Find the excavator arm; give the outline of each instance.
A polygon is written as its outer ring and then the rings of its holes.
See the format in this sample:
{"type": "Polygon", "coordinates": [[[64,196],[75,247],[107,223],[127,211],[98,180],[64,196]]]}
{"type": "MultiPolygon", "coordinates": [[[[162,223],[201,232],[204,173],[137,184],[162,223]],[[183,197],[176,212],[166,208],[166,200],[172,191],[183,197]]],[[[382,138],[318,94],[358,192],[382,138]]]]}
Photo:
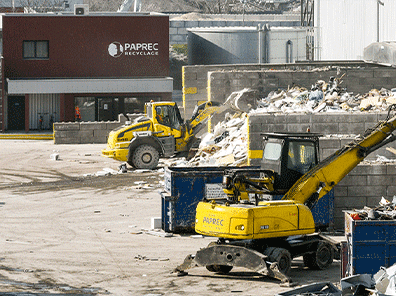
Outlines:
{"type": "Polygon", "coordinates": [[[385,120],[378,123],[377,126],[366,131],[364,135],[359,139],[354,141],[337,151],[332,155],[322,161],[316,166],[300,178],[289,190],[284,196],[282,200],[292,200],[298,203],[304,204],[310,208],[321,198],[325,195],[337,184],[369,154],[383,146],[395,140],[396,138],[392,133],[396,128],[396,116],[391,117],[391,111],[396,110],[396,105],[392,105],[389,109],[388,114],[385,120]]]}
{"type": "Polygon", "coordinates": [[[189,125],[192,131],[192,134],[195,135],[204,127],[207,122],[215,113],[219,113],[226,109],[226,105],[209,101],[207,102],[206,102],[196,106],[194,110],[191,118],[189,121],[189,125]]]}

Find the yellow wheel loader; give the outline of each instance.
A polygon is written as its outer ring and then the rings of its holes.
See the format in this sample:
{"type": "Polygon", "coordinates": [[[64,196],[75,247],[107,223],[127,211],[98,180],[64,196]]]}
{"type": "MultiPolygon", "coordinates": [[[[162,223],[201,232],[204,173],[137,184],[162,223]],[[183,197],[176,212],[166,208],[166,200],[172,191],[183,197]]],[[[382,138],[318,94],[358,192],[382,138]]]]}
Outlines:
{"type": "Polygon", "coordinates": [[[184,275],[189,268],[196,266],[205,266],[210,271],[228,273],[234,266],[247,268],[264,275],[276,278],[289,284],[291,280],[287,275],[290,270],[292,258],[303,256],[305,266],[315,269],[326,269],[333,261],[334,257],[339,251],[339,245],[317,232],[311,210],[315,203],[324,196],[370,153],[396,139],[392,133],[396,128],[396,116],[390,117],[391,110],[396,110],[396,105],[392,105],[385,120],[380,122],[373,128],[368,130],[358,139],[340,149],[319,163],[319,135],[307,133],[272,133],[263,134],[264,142],[261,169],[242,168],[225,171],[223,179],[223,189],[228,198],[207,199],[200,202],[196,209],[195,231],[206,236],[218,237],[218,241],[200,250],[194,255],[188,255],[183,263],[174,270],[184,275]],[[282,195],[282,200],[275,200],[271,197],[282,195]]]}
{"type": "Polygon", "coordinates": [[[135,119],[133,123],[124,125],[117,129],[110,132],[107,144],[107,149],[102,150],[102,155],[111,158],[127,163],[135,168],[150,169],[156,168],[160,157],[167,158],[185,152],[186,154],[197,140],[196,135],[213,115],[224,110],[224,105],[208,101],[197,106],[193,112],[191,119],[184,121],[181,116],[176,102],[154,102],[146,103],[145,108],[145,115],[135,119]]]}

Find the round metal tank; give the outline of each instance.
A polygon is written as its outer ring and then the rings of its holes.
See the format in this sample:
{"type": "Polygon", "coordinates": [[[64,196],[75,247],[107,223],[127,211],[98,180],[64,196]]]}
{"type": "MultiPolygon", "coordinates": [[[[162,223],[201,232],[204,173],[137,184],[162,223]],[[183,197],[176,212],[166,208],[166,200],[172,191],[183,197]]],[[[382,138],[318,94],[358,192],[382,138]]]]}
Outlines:
{"type": "Polygon", "coordinates": [[[275,27],[259,26],[257,27],[222,27],[194,28],[188,29],[188,64],[193,65],[230,64],[273,63],[287,63],[306,60],[306,51],[307,29],[301,28],[275,27]]]}

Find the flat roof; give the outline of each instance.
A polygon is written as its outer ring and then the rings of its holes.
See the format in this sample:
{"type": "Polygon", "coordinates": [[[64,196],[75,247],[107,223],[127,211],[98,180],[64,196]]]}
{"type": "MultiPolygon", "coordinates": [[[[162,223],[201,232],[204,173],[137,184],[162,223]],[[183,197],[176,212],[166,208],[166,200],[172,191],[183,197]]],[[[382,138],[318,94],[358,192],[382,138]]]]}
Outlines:
{"type": "Polygon", "coordinates": [[[169,77],[164,77],[162,78],[122,78],[118,79],[112,78],[91,78],[45,79],[11,79],[7,78],[7,92],[9,95],[24,94],[46,94],[67,93],[71,93],[75,94],[80,93],[154,93],[173,92],[173,78],[169,77]]]}

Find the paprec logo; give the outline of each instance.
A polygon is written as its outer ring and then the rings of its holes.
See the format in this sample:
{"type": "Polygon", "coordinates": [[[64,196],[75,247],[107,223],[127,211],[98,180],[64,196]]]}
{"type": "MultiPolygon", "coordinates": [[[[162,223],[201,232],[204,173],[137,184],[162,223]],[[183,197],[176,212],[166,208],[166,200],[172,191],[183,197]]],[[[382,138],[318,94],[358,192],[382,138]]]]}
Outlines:
{"type": "Polygon", "coordinates": [[[108,45],[108,51],[109,55],[116,58],[122,55],[129,56],[158,56],[159,52],[159,44],[156,42],[146,42],[130,43],[126,43],[122,44],[119,42],[115,41],[108,45]]]}
{"type": "Polygon", "coordinates": [[[123,45],[119,42],[112,42],[108,47],[108,51],[110,55],[110,56],[114,57],[118,57],[122,55],[124,51],[124,49],[123,45]]]}

